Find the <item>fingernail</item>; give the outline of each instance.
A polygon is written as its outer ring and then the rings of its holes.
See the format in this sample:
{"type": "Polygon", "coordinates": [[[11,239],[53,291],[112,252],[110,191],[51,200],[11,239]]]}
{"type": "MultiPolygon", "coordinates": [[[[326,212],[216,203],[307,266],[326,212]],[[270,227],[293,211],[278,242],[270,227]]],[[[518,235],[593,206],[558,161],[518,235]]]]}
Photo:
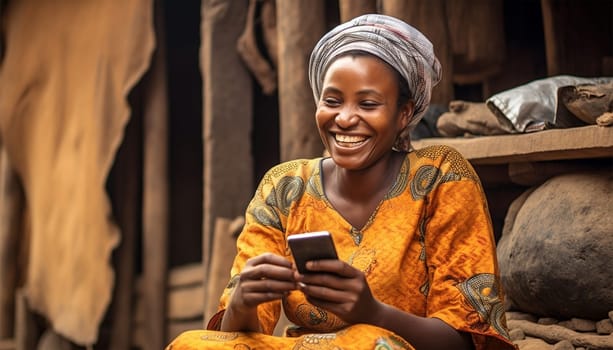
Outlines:
{"type": "Polygon", "coordinates": [[[299,287],[302,288],[306,288],[306,284],[302,282],[298,282],[299,287]]]}

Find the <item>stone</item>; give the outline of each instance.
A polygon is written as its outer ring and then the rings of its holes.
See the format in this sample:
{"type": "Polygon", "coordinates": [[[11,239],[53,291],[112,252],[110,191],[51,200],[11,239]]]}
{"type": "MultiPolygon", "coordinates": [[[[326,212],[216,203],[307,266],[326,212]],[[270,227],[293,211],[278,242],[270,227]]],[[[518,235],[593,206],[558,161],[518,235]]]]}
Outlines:
{"type": "Polygon", "coordinates": [[[519,348],[521,350],[549,350],[553,349],[553,346],[540,339],[535,338],[531,338],[529,339],[521,340],[514,342],[519,348]]]}
{"type": "Polygon", "coordinates": [[[522,329],[516,328],[509,330],[509,336],[511,340],[511,341],[515,341],[522,340],[526,338],[525,334],[522,329]]]}
{"type": "Polygon", "coordinates": [[[555,344],[554,343],[553,349],[556,350],[575,350],[574,346],[573,345],[570,341],[566,340],[563,340],[559,342],[555,344]]]}
{"type": "Polygon", "coordinates": [[[562,321],[558,323],[561,326],[580,332],[596,332],[596,323],[595,321],[576,318],[572,318],[569,320],[562,321]]]}
{"type": "Polygon", "coordinates": [[[604,319],[596,323],[596,330],[597,334],[613,334],[613,322],[609,319],[604,319]]]}
{"type": "Polygon", "coordinates": [[[524,320],[532,322],[536,322],[537,321],[537,317],[531,314],[523,312],[513,311],[507,311],[505,314],[506,320],[524,320]]]}
{"type": "Polygon", "coordinates": [[[514,217],[505,218],[505,226],[497,248],[502,284],[507,296],[518,311],[562,319],[579,318],[594,320],[606,318],[613,305],[613,290],[611,286],[611,268],[610,263],[613,259],[613,236],[610,231],[613,224],[610,200],[613,195],[613,171],[599,172],[595,171],[564,174],[550,179],[530,192],[519,209],[513,213],[514,217]]]}
{"type": "Polygon", "coordinates": [[[547,325],[557,324],[559,322],[558,319],[550,317],[540,317],[537,322],[538,324],[547,325]]]}
{"type": "Polygon", "coordinates": [[[607,335],[598,335],[594,333],[590,333],[578,332],[559,325],[541,325],[527,321],[521,320],[512,320],[508,322],[508,328],[513,329],[518,328],[523,330],[527,337],[535,337],[552,344],[565,340],[571,341],[574,346],[583,346],[595,350],[613,349],[613,336],[607,335]]]}
{"type": "Polygon", "coordinates": [[[580,332],[592,332],[596,331],[596,323],[595,321],[578,318],[571,318],[571,324],[572,328],[570,328],[580,332]]]}

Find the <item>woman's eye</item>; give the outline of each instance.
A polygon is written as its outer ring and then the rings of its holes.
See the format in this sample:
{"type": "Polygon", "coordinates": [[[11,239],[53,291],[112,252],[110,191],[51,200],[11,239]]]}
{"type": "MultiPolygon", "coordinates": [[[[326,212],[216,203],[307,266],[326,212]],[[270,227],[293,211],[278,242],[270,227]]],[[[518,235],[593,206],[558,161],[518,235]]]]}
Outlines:
{"type": "Polygon", "coordinates": [[[337,106],[341,103],[340,102],[338,99],[332,98],[324,98],[323,101],[326,106],[337,106]]]}
{"type": "Polygon", "coordinates": [[[362,102],[359,104],[363,107],[361,108],[370,109],[376,108],[379,104],[379,103],[372,101],[366,101],[362,102]]]}

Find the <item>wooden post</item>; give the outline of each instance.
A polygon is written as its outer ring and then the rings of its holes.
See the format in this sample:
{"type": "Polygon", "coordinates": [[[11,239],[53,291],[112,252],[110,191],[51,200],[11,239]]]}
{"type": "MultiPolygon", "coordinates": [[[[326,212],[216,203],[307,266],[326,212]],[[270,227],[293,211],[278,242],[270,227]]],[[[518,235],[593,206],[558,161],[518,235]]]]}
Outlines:
{"type": "Polygon", "coordinates": [[[204,283],[207,283],[210,261],[213,257],[212,250],[214,235],[214,226],[217,218],[233,218],[243,214],[253,192],[253,163],[251,155],[252,108],[252,79],[238,53],[237,41],[243,31],[247,16],[248,2],[232,0],[203,0],[202,4],[201,49],[201,66],[204,86],[203,91],[203,165],[203,249],[204,283]]]}
{"type": "Polygon", "coordinates": [[[442,66],[442,78],[440,82],[433,90],[431,102],[447,106],[454,96],[453,85],[453,67],[452,54],[448,31],[445,0],[382,0],[383,7],[382,12],[385,14],[396,17],[405,21],[419,30],[431,41],[434,47],[434,51],[442,66]]]}
{"type": "Polygon", "coordinates": [[[5,148],[0,143],[0,339],[12,338],[14,333],[15,303],[15,294],[17,286],[19,239],[21,235],[21,224],[23,208],[23,194],[21,186],[18,180],[17,175],[12,168],[5,148]]]}
{"type": "Polygon", "coordinates": [[[0,350],[17,350],[15,340],[11,338],[12,339],[0,339],[0,350]]]}
{"type": "Polygon", "coordinates": [[[140,154],[142,141],[140,134],[142,119],[140,112],[133,112],[130,121],[126,127],[124,140],[117,153],[114,172],[110,174],[111,182],[110,191],[112,191],[113,206],[116,210],[117,222],[122,234],[121,242],[115,253],[116,279],[111,308],[112,319],[110,349],[127,350],[131,347],[133,303],[135,275],[135,261],[134,256],[138,226],[139,206],[140,202],[138,197],[140,184],[141,161],[140,154]]]}
{"type": "Polygon", "coordinates": [[[240,231],[245,222],[242,216],[232,220],[220,217],[216,221],[214,236],[214,245],[215,259],[212,259],[209,269],[207,283],[204,287],[206,301],[204,305],[204,319],[207,320],[216,313],[219,303],[219,299],[230,277],[230,271],[236,250],[236,236],[240,231]]]}
{"type": "Polygon", "coordinates": [[[481,84],[483,101],[491,96],[491,81],[502,72],[506,56],[506,44],[505,40],[503,2],[502,0],[472,0],[470,1],[447,1],[446,7],[449,42],[453,57],[453,82],[458,85],[481,84]]]}
{"type": "Polygon", "coordinates": [[[29,309],[25,294],[23,290],[17,290],[15,298],[15,349],[24,350],[36,350],[40,331],[41,331],[37,323],[34,315],[29,309]]]}
{"type": "Polygon", "coordinates": [[[345,22],[351,19],[364,14],[373,13],[377,12],[376,0],[339,0],[340,16],[341,22],[345,22]]]}
{"type": "Polygon", "coordinates": [[[280,155],[281,161],[285,161],[298,158],[318,156],[322,154],[323,148],[315,123],[315,110],[316,106],[308,80],[308,61],[312,50],[316,43],[325,32],[325,8],[323,0],[277,0],[277,27],[279,58],[279,100],[280,122],[280,155]]]}
{"type": "Polygon", "coordinates": [[[169,214],[168,209],[169,195],[168,182],[168,113],[166,67],[166,51],[163,15],[159,1],[155,1],[155,13],[157,50],[154,54],[149,78],[145,89],[143,119],[143,193],[142,216],[143,234],[142,238],[143,256],[143,299],[145,319],[144,328],[145,349],[163,349],[168,341],[166,333],[167,277],[168,254],[167,250],[169,214]]]}
{"type": "Polygon", "coordinates": [[[547,68],[547,72],[549,76],[564,74],[583,76],[600,76],[602,72],[602,59],[611,55],[613,36],[611,16],[613,12],[613,1],[585,0],[580,2],[569,0],[541,0],[541,4],[544,30],[547,68]]]}
{"type": "Polygon", "coordinates": [[[566,28],[556,28],[554,21],[554,7],[553,9],[554,0],[541,0],[541,7],[542,13],[546,52],[547,72],[549,76],[557,75],[561,71],[559,54],[561,44],[556,42],[560,36],[556,29],[561,29],[566,30],[566,28]]]}

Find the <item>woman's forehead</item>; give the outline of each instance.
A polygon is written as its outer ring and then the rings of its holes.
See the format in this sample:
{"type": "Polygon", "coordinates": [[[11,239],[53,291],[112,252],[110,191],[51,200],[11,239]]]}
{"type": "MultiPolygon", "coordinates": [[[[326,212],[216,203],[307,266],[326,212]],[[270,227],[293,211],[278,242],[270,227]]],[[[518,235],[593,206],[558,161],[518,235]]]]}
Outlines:
{"type": "Polygon", "coordinates": [[[381,59],[372,55],[343,55],[332,61],[324,75],[324,81],[330,77],[330,75],[340,73],[358,75],[367,78],[376,79],[382,76],[386,78],[389,76],[393,76],[396,74],[395,70],[381,59]]]}
{"type": "Polygon", "coordinates": [[[343,84],[361,85],[364,90],[371,89],[389,94],[396,93],[399,88],[397,77],[397,72],[383,61],[375,56],[363,56],[348,56],[340,57],[332,62],[325,75],[322,84],[323,89],[329,88],[330,85],[343,84]]]}

